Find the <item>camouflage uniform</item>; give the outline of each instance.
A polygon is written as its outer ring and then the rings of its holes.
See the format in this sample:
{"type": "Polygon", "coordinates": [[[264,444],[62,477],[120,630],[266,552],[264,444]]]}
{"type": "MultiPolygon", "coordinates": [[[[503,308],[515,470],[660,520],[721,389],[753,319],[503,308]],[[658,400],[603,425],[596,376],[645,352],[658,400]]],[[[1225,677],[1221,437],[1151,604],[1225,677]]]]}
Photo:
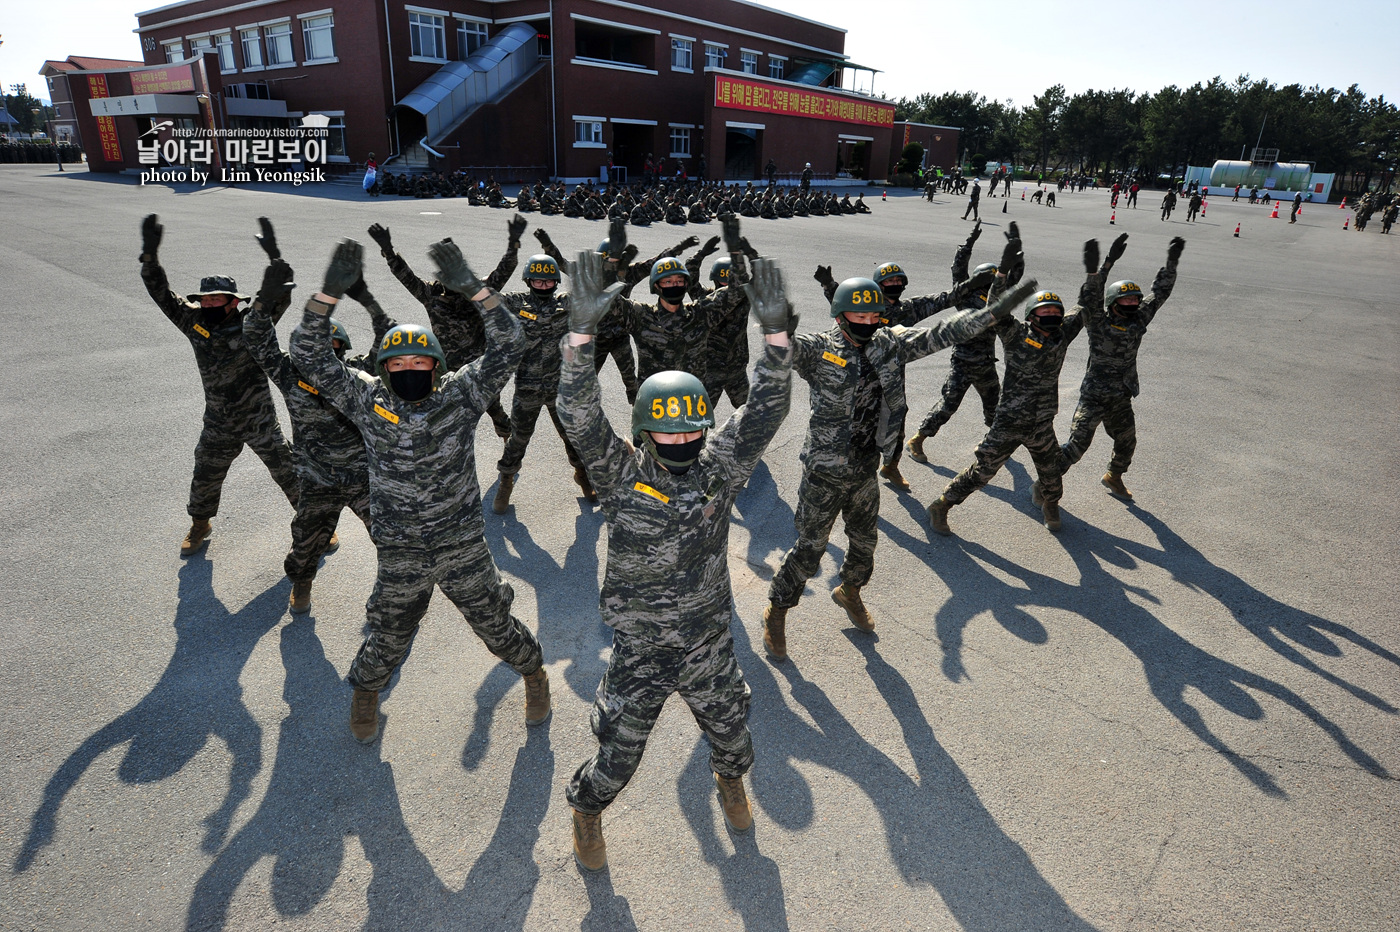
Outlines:
{"type": "Polygon", "coordinates": [[[1006,356],[1006,369],[1001,397],[991,427],[975,451],[975,462],[958,474],[943,491],[943,498],[955,506],[990,481],[1020,445],[1024,445],[1031,455],[1039,477],[1040,494],[1045,502],[1055,504],[1062,498],[1062,477],[1065,466],[1054,430],[1054,419],[1059,407],[1058,382],[1067,350],[1084,326],[1083,308],[1102,297],[1102,277],[1096,272],[1086,277],[1080,292],[1079,305],[1065,315],[1058,337],[1045,337],[1026,322],[1008,317],[995,326],[1006,356]]]}
{"type": "Polygon", "coordinates": [[[616,435],[603,415],[590,344],[565,348],[558,411],[585,461],[609,526],[607,568],[600,596],[601,617],[614,629],[613,651],[589,719],[600,746],[596,755],[577,769],[565,793],[571,806],[586,815],[601,812],[627,784],[639,764],[649,734],[669,694],[679,691],[711,743],[711,768],[723,778],[740,778],[753,764],[752,742],[746,723],[751,695],[735,658],[730,630],[733,599],[728,567],[729,516],[734,501],[787,413],[790,399],[790,349],[768,346],[754,373],[750,403],[711,434],[696,463],[682,475],[670,474],[646,449],[635,449],[616,435]]]}
{"type": "MultiPolygon", "coordinates": [[[[726,392],[735,409],[745,404],[748,396],[748,369],[749,355],[748,332],[749,303],[745,295],[742,300],[716,309],[709,322],[709,333],[707,341],[705,385],[706,391],[715,405],[726,392]]],[[[697,252],[685,265],[691,277],[690,297],[700,302],[719,289],[706,290],[701,282],[700,268],[704,256],[697,252]]],[[[731,284],[747,281],[749,276],[736,264],[731,267],[731,284]]]]}
{"type": "Polygon", "coordinates": [[[795,518],[797,540],[771,581],[769,600],[778,609],[797,605],[807,580],[816,574],[837,515],[843,516],[849,544],[840,572],[843,584],[863,588],[872,576],[877,533],[879,490],[876,476],[882,450],[887,453],[901,442],[897,430],[907,410],[904,382],[904,365],[984,331],[994,319],[986,309],[968,309],[952,314],[927,328],[881,328],[863,348],[850,342],[837,326],[823,333],[795,335],[793,369],[809,383],[812,415],[801,457],[804,466],[795,518]],[[886,405],[888,416],[881,416],[881,404],[886,405]]]}
{"type": "Polygon", "coordinates": [[[509,612],[514,592],[501,578],[484,539],[484,523],[474,455],[475,432],[481,415],[515,370],[525,346],[522,330],[494,291],[479,308],[487,335],[486,351],[479,359],[441,378],[438,389],[416,405],[403,402],[385,388],[379,379],[347,369],[334,355],[329,338],[328,307],[313,299],[291,339],[292,362],[358,427],[365,442],[369,467],[371,535],[378,549],[378,576],[366,608],[370,631],[351,667],[347,680],[358,689],[376,691],[384,688],[408,651],[436,584],[450,598],[491,653],[520,673],[529,676],[543,664],[540,646],[533,633],[509,612]]]}
{"type": "Polygon", "coordinates": [[[560,421],[556,408],[560,368],[559,341],[568,332],[569,314],[569,295],[556,295],[542,299],[530,293],[514,293],[501,295],[508,309],[516,315],[525,334],[526,348],[515,373],[515,386],[511,416],[511,433],[497,467],[500,473],[510,475],[518,473],[536,424],[541,407],[545,406],[563,442],[570,465],[577,469],[583,466],[560,421]]]}
{"type": "Polygon", "coordinates": [[[707,384],[709,378],[707,366],[711,321],[730,318],[734,309],[748,300],[739,284],[742,266],[740,253],[735,255],[735,281],[731,285],[718,289],[695,303],[684,303],[674,312],[666,311],[658,304],[643,304],[619,297],[613,307],[619,311],[627,330],[635,340],[638,360],[638,377],[641,381],[658,372],[669,370],[687,371],[707,384]]]}
{"type": "MultiPolygon", "coordinates": [[[[336,529],[342,509],[348,507],[370,526],[368,470],[364,441],[355,425],[323,397],[312,380],[304,376],[279,348],[273,322],[291,302],[289,293],[275,309],[264,309],[261,294],[242,324],[249,348],[268,378],[283,392],[292,423],[294,456],[300,491],[292,524],[292,546],[283,564],[288,579],[298,582],[314,580],[318,563],[336,529]]],[[[367,293],[364,302],[373,323],[376,349],[385,333],[397,325],[367,293]]],[[[348,368],[373,374],[375,370],[375,351],[343,360],[348,368]]]]}
{"type": "Polygon", "coordinates": [[[298,490],[291,449],[282,436],[267,379],[249,351],[243,332],[241,315],[234,315],[216,328],[205,327],[200,302],[183,298],[170,291],[165,272],[154,255],[142,254],[141,277],[152,299],[192,344],[205,395],[203,426],[195,451],[195,464],[187,510],[194,520],[207,520],[217,514],[224,480],[231,465],[246,443],[260,457],[290,502],[295,506],[298,490]]]}
{"type": "Polygon", "coordinates": [[[1071,429],[1070,438],[1062,448],[1066,468],[1078,462],[1090,446],[1096,429],[1101,422],[1115,445],[1107,472],[1121,475],[1131,464],[1136,444],[1135,418],[1131,400],[1140,392],[1136,364],[1139,347],[1148,326],[1173,291],[1177,274],[1175,266],[1169,262],[1160,269],[1152,285],[1152,296],[1141,299],[1136,315],[1130,319],[1119,318],[1103,308],[1102,283],[1112,265],[1106,262],[1098,274],[1100,300],[1096,303],[1081,299],[1090,346],[1089,359],[1071,429]]]}
{"type": "MultiPolygon", "coordinates": [[[[447,360],[447,370],[454,371],[481,357],[486,348],[486,335],[481,316],[474,303],[468,298],[451,291],[439,282],[420,279],[396,250],[380,250],[392,273],[426,309],[432,330],[439,340],[447,360]]],[[[518,263],[518,243],[511,240],[496,269],[483,282],[497,291],[510,279],[518,263]]],[[[491,399],[487,411],[498,433],[508,436],[512,426],[498,396],[491,399]]]]}

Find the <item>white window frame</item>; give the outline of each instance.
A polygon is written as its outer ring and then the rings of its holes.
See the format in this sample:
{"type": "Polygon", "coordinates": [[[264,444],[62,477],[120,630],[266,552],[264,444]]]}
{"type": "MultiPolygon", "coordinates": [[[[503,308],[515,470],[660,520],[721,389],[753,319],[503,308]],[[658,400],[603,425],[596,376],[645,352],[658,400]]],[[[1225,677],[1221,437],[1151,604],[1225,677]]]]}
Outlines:
{"type": "Polygon", "coordinates": [[[707,41],[704,43],[705,49],[705,68],[724,68],[727,57],[728,44],[707,41]]]}
{"type": "Polygon", "coordinates": [[[267,21],[259,24],[263,29],[265,44],[265,51],[267,63],[266,68],[271,69],[295,67],[297,63],[292,36],[290,17],[284,17],[277,20],[267,21]],[[284,61],[273,51],[280,45],[279,40],[285,38],[286,49],[290,56],[284,61]]]}
{"type": "Polygon", "coordinates": [[[345,110],[322,110],[314,112],[328,117],[326,144],[326,157],[328,162],[340,163],[344,164],[350,162],[348,154],[348,140],[345,134],[345,110]],[[331,134],[338,132],[346,155],[337,155],[331,154],[330,147],[331,134]]]}
{"type": "Polygon", "coordinates": [[[261,33],[256,25],[238,27],[241,48],[244,64],[243,72],[263,70],[266,62],[263,47],[261,33]],[[254,49],[256,62],[250,61],[249,48],[254,49]]]}
{"type": "Polygon", "coordinates": [[[214,49],[219,55],[221,73],[226,74],[234,73],[238,71],[234,54],[231,30],[226,29],[210,33],[214,43],[214,49]]]}
{"type": "Polygon", "coordinates": [[[694,73],[694,39],[688,37],[671,34],[671,70],[684,73],[694,73]]]}
{"type": "Polygon", "coordinates": [[[691,157],[692,127],[670,124],[670,150],[669,157],[679,159],[687,159],[691,157]]]}
{"type": "Polygon", "coordinates": [[[410,52],[410,61],[441,63],[447,62],[446,53],[446,31],[445,27],[447,16],[446,12],[406,6],[409,20],[410,52]],[[421,30],[430,30],[434,35],[435,41],[433,50],[436,54],[424,54],[421,30]]]}
{"type": "Polygon", "coordinates": [[[208,33],[200,33],[202,34],[189,35],[185,37],[189,43],[190,55],[191,59],[197,59],[206,51],[216,51],[212,35],[208,33]]]}
{"type": "Polygon", "coordinates": [[[330,9],[297,15],[301,25],[305,58],[304,65],[338,63],[335,51],[334,34],[334,15],[330,9]],[[319,33],[324,33],[329,45],[329,55],[313,55],[313,40],[319,33]]]}
{"type": "Polygon", "coordinates": [[[170,40],[162,41],[161,45],[165,55],[165,59],[167,64],[185,60],[184,43],[183,39],[170,40]]]}
{"type": "Polygon", "coordinates": [[[740,53],[740,70],[744,73],[758,75],[758,63],[761,53],[755,50],[741,48],[740,53]]]}
{"type": "Polygon", "coordinates": [[[456,30],[459,60],[465,60],[475,49],[468,51],[466,47],[466,40],[469,34],[479,35],[482,39],[477,48],[489,41],[489,21],[481,18],[467,16],[462,14],[453,14],[456,24],[456,30]]]}
{"type": "Polygon", "coordinates": [[[769,54],[769,77],[785,81],[788,58],[785,56],[769,54]]]}
{"type": "Polygon", "coordinates": [[[575,115],[573,119],[575,126],[574,148],[607,148],[603,141],[602,124],[607,122],[606,118],[575,115]]]}

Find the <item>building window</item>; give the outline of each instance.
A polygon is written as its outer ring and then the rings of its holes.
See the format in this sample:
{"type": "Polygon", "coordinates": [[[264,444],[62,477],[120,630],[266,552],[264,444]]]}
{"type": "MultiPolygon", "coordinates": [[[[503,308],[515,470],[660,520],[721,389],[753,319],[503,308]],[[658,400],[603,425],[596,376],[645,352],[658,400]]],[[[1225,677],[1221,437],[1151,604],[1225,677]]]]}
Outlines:
{"type": "Polygon", "coordinates": [[[575,145],[586,147],[603,147],[602,121],[575,120],[575,145]]]}
{"type": "Polygon", "coordinates": [[[333,15],[327,14],[307,18],[302,21],[303,36],[306,62],[333,60],[335,56],[333,37],[333,15]]]}
{"type": "Polygon", "coordinates": [[[784,79],[785,59],[770,57],[768,73],[769,78],[784,79]]]}
{"type": "Polygon", "coordinates": [[[685,128],[672,127],[670,131],[670,158],[688,158],[691,154],[691,129],[685,128]]]}
{"type": "Polygon", "coordinates": [[[327,126],[326,152],[328,160],[343,161],[348,161],[348,152],[345,135],[345,124],[343,116],[330,116],[327,126]]]}
{"type": "Polygon", "coordinates": [[[708,68],[723,68],[725,60],[727,56],[727,51],[723,46],[711,43],[705,43],[705,66],[708,68]]]}
{"type": "Polygon", "coordinates": [[[671,65],[674,70],[693,71],[693,41],[672,36],[671,43],[671,65]]]}
{"type": "Polygon", "coordinates": [[[462,20],[459,20],[457,26],[457,39],[460,59],[465,59],[472,53],[485,44],[488,38],[488,24],[462,20]]]}
{"type": "Polygon", "coordinates": [[[268,65],[273,66],[295,64],[292,42],[291,27],[289,21],[266,26],[264,31],[266,42],[268,65]]]}
{"type": "Polygon", "coordinates": [[[219,56],[220,68],[223,73],[228,73],[237,71],[234,56],[231,33],[222,33],[214,36],[214,45],[219,56]]]}
{"type": "Polygon", "coordinates": [[[165,56],[165,61],[168,63],[184,60],[183,43],[181,40],[162,42],[165,56]]]}
{"type": "Polygon", "coordinates": [[[197,58],[206,52],[214,50],[214,40],[208,35],[190,38],[190,47],[192,57],[197,58]]]}
{"type": "Polygon", "coordinates": [[[245,69],[254,69],[263,67],[264,63],[260,36],[257,27],[240,31],[245,69]]]}
{"type": "Polygon", "coordinates": [[[741,50],[741,69],[744,73],[753,74],[758,74],[758,53],[746,50],[741,50]]]}
{"type": "Polygon", "coordinates": [[[446,61],[445,42],[445,25],[443,17],[429,14],[409,11],[411,53],[413,57],[430,59],[438,61],[446,61]]]}

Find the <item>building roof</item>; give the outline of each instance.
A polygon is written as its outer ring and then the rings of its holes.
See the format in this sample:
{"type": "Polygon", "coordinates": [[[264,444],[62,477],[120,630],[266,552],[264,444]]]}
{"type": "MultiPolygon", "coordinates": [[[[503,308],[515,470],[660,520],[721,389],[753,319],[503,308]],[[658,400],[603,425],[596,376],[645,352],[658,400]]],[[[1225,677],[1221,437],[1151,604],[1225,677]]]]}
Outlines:
{"type": "Polygon", "coordinates": [[[80,71],[115,70],[141,66],[144,62],[137,60],[124,60],[77,56],[70,56],[64,60],[46,60],[38,73],[43,76],[52,76],[56,74],[80,71]]]}

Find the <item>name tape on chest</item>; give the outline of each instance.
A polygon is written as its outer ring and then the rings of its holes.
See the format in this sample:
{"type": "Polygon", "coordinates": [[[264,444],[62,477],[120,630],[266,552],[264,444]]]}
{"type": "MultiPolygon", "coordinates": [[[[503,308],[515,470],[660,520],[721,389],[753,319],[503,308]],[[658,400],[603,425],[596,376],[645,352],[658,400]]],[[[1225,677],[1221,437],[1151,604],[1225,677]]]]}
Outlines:
{"type": "Polygon", "coordinates": [[[526,319],[533,321],[538,320],[537,315],[523,309],[519,311],[519,316],[526,319]]]}
{"type": "Polygon", "coordinates": [[[206,339],[210,338],[210,332],[202,326],[198,324],[194,324],[192,329],[197,333],[206,339]]]}
{"type": "Polygon", "coordinates": [[[1043,348],[1043,344],[1034,340],[1028,336],[1025,340],[1025,343],[1037,349],[1043,348]]]}
{"type": "Polygon", "coordinates": [[[669,503],[669,497],[646,484],[639,481],[634,484],[634,490],[654,498],[663,503],[669,503]]]}
{"type": "Polygon", "coordinates": [[[843,368],[847,366],[847,360],[829,351],[824,351],[822,357],[824,360],[843,368]]]}
{"type": "Polygon", "coordinates": [[[386,420],[394,424],[399,423],[399,416],[376,403],[373,408],[374,412],[386,420]]]}
{"type": "Polygon", "coordinates": [[[313,395],[319,395],[319,392],[316,388],[302,380],[298,380],[297,385],[304,390],[313,395]]]}

